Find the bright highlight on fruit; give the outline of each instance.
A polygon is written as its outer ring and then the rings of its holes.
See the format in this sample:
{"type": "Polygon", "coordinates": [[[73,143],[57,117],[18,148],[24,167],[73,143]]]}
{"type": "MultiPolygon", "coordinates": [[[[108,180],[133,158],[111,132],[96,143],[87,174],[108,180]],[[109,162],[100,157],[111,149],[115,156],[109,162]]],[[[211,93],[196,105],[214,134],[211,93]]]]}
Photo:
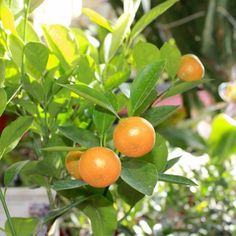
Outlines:
{"type": "Polygon", "coordinates": [[[79,162],[82,152],[80,151],[70,151],[67,155],[66,157],[65,164],[67,170],[70,175],[76,179],[81,179],[79,171],[79,162]]]}
{"type": "Polygon", "coordinates": [[[146,119],[139,117],[130,117],[120,121],[114,131],[113,138],[114,144],[118,151],[122,153],[124,155],[128,157],[140,157],[146,154],[151,151],[155,143],[155,131],[151,123],[146,120],[146,119]]]}
{"type": "Polygon", "coordinates": [[[179,69],[177,73],[179,79],[187,82],[201,80],[204,76],[205,71],[204,67],[202,63],[198,57],[192,54],[187,54],[181,57],[181,61],[179,69]]]}
{"type": "Polygon", "coordinates": [[[121,163],[119,157],[111,150],[107,148],[103,147],[93,147],[84,152],[81,157],[79,165],[79,172],[81,176],[81,177],[85,182],[94,187],[101,188],[106,187],[110,185],[116,181],[119,178],[121,170],[121,163]]]}

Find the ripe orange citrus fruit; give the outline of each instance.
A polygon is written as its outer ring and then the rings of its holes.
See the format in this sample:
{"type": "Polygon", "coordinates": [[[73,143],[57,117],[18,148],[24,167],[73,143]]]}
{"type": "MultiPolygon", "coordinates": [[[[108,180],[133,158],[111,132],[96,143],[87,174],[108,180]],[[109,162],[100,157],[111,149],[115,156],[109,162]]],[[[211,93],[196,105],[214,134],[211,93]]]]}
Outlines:
{"type": "Polygon", "coordinates": [[[192,54],[187,54],[181,57],[181,59],[180,66],[178,71],[177,74],[180,80],[186,81],[188,81],[186,82],[199,80],[203,78],[205,72],[204,67],[199,58],[196,56],[192,54]]]}
{"type": "Polygon", "coordinates": [[[79,166],[79,170],[81,177],[85,182],[94,187],[100,188],[109,186],[113,183],[119,178],[121,170],[121,164],[120,160],[116,154],[111,150],[107,148],[103,147],[93,147],[84,152],[81,157],[79,166]]]}
{"type": "Polygon", "coordinates": [[[125,155],[129,157],[140,157],[146,154],[151,151],[155,143],[155,131],[153,127],[150,122],[149,123],[146,119],[139,117],[130,117],[122,120],[119,123],[116,127],[113,134],[113,138],[114,144],[118,151],[125,155]]]}
{"type": "Polygon", "coordinates": [[[69,174],[73,177],[77,179],[81,179],[79,171],[79,162],[82,152],[80,151],[70,151],[67,155],[66,157],[65,164],[67,170],[69,174]]]}

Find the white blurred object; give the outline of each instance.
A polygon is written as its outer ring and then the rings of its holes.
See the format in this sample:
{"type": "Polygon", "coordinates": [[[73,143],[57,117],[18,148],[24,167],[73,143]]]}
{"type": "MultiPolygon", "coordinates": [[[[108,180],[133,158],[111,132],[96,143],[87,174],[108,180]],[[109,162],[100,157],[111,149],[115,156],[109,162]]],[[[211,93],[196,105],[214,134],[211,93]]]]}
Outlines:
{"type": "Polygon", "coordinates": [[[81,13],[82,5],[82,0],[63,0],[57,1],[49,0],[45,0],[34,12],[33,14],[34,18],[34,26],[37,32],[41,35],[42,35],[41,25],[44,24],[60,24],[66,26],[70,26],[71,22],[74,17],[78,17],[81,13]]]}

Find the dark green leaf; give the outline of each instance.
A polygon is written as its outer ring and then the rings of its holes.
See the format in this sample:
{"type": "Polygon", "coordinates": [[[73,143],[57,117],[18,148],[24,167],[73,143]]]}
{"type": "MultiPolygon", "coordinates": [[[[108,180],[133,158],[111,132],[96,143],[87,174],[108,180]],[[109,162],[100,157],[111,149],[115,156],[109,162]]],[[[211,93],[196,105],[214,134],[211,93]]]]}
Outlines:
{"type": "Polygon", "coordinates": [[[105,235],[103,236],[113,235],[115,231],[117,228],[117,215],[116,211],[113,206],[113,203],[108,200],[102,196],[91,196],[90,198],[80,205],[80,209],[84,212],[84,214],[88,216],[91,222],[93,234],[95,236],[100,236],[105,235]]]}
{"type": "Polygon", "coordinates": [[[47,214],[47,216],[43,219],[43,223],[45,223],[46,225],[46,223],[59,217],[62,215],[66,214],[68,211],[77,206],[81,203],[87,199],[87,197],[78,197],[76,201],[72,202],[68,205],[61,208],[56,209],[49,212],[49,214],[47,214]]]}
{"type": "Polygon", "coordinates": [[[15,178],[26,165],[28,164],[29,160],[25,160],[27,161],[22,161],[15,163],[8,168],[5,172],[4,177],[4,184],[5,186],[9,186],[13,181],[15,178]]]}
{"type": "Polygon", "coordinates": [[[98,107],[96,107],[93,112],[93,120],[97,130],[101,135],[105,134],[112,125],[116,118],[114,115],[108,112],[106,112],[106,110],[101,109],[98,107]]]}
{"type": "MultiPolygon", "coordinates": [[[[12,217],[11,220],[13,224],[17,236],[31,236],[35,229],[38,223],[38,219],[34,218],[26,218],[12,217]]],[[[13,236],[11,232],[11,230],[10,225],[8,219],[5,224],[5,228],[6,234],[8,236],[13,236]]]]}
{"type": "Polygon", "coordinates": [[[166,144],[166,140],[161,136],[158,134],[156,134],[156,141],[154,146],[151,152],[150,152],[140,159],[149,162],[155,165],[158,172],[163,172],[166,166],[167,162],[168,153],[168,149],[166,144]]]}
{"type": "Polygon", "coordinates": [[[2,88],[0,88],[0,116],[1,116],[5,109],[7,104],[7,95],[4,89],[2,88]]]}
{"type": "Polygon", "coordinates": [[[54,146],[50,147],[46,147],[41,149],[42,151],[53,152],[60,152],[75,151],[84,150],[84,148],[79,147],[75,147],[59,146],[54,146]]]}
{"type": "Polygon", "coordinates": [[[155,127],[164,121],[175,113],[179,107],[180,106],[157,106],[159,107],[154,107],[145,112],[142,116],[146,119],[155,127]]]}
{"type": "Polygon", "coordinates": [[[80,128],[78,128],[74,126],[65,126],[63,127],[59,127],[59,131],[65,136],[70,139],[74,142],[79,144],[84,147],[92,147],[99,146],[99,140],[91,131],[80,128]]]}
{"type": "Polygon", "coordinates": [[[168,160],[167,164],[165,168],[165,172],[166,171],[172,167],[178,162],[181,157],[175,157],[177,158],[173,158],[169,160],[168,160]]]}
{"type": "Polygon", "coordinates": [[[4,129],[0,138],[0,159],[7,153],[14,149],[24,134],[30,127],[33,121],[34,120],[30,117],[20,117],[14,121],[4,129]]]}
{"type": "Polygon", "coordinates": [[[91,88],[86,85],[82,84],[76,85],[65,85],[61,84],[59,85],[68,89],[82,97],[108,110],[115,114],[117,116],[118,116],[115,110],[109,101],[106,96],[105,96],[100,92],[96,91],[95,89],[91,88]]]}
{"type": "Polygon", "coordinates": [[[131,40],[132,40],[140,33],[145,29],[147,25],[148,25],[160,15],[163,13],[174,4],[179,0],[168,0],[158,5],[142,16],[135,25],[132,30],[130,36],[131,40]]]}
{"type": "Polygon", "coordinates": [[[133,159],[135,160],[127,160],[122,162],[122,167],[121,178],[129,185],[138,191],[146,195],[152,195],[155,186],[157,181],[157,171],[156,166],[152,164],[144,161],[133,159]]]}
{"type": "Polygon", "coordinates": [[[120,197],[127,203],[131,206],[133,206],[140,200],[144,197],[144,194],[143,194],[136,190],[126,183],[122,181],[122,182],[118,184],[118,192],[120,197]]]}
{"type": "Polygon", "coordinates": [[[67,179],[69,180],[65,180],[55,181],[52,186],[52,187],[55,191],[59,191],[64,190],[73,189],[81,187],[87,185],[86,183],[80,180],[75,180],[67,179]]]}
{"type": "Polygon", "coordinates": [[[183,176],[173,175],[160,173],[158,176],[158,180],[161,181],[167,182],[169,183],[180,184],[184,185],[197,186],[197,184],[191,180],[183,176]]]}
{"type": "Polygon", "coordinates": [[[130,99],[128,109],[129,115],[135,114],[135,113],[149,97],[151,93],[155,87],[158,80],[164,68],[164,63],[162,60],[161,62],[150,64],[145,67],[138,75],[136,79],[133,82],[131,86],[130,93],[130,99]]]}

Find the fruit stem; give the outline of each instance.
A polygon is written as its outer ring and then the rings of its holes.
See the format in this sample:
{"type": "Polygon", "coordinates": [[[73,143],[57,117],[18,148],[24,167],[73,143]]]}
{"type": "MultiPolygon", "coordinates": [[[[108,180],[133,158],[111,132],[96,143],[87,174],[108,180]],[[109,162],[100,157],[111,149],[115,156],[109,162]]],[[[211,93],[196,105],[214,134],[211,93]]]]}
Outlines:
{"type": "Polygon", "coordinates": [[[17,236],[12,220],[12,219],[9,212],[5,199],[5,197],[3,193],[1,187],[0,190],[0,200],[4,209],[7,219],[9,223],[10,229],[13,236],[17,236]]]}

